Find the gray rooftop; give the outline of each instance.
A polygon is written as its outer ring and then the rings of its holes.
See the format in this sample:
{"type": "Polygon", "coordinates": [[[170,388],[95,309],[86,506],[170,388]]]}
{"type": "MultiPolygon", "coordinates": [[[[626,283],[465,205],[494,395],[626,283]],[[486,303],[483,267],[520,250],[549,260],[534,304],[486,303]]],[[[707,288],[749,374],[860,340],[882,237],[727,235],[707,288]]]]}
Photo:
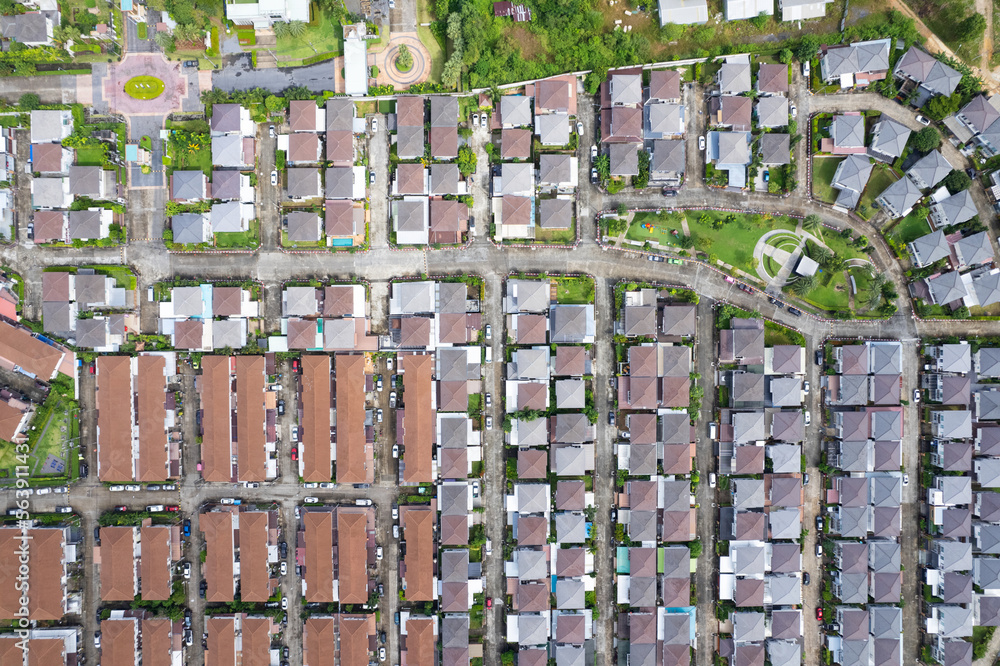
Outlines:
{"type": "Polygon", "coordinates": [[[873,131],[874,135],[872,141],[871,150],[882,156],[886,156],[894,158],[902,155],[911,131],[903,125],[884,115],[882,119],[877,123],[873,131]]]}

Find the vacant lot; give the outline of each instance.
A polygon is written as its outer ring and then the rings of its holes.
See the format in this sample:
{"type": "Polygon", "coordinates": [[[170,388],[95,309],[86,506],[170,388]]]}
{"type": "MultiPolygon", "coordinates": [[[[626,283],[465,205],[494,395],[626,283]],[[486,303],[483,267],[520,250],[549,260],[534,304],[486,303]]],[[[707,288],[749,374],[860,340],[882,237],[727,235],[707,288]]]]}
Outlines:
{"type": "Polygon", "coordinates": [[[837,167],[844,158],[840,157],[814,157],[813,162],[812,184],[813,192],[813,197],[821,201],[828,203],[834,203],[837,197],[839,191],[832,188],[831,183],[837,167]]]}

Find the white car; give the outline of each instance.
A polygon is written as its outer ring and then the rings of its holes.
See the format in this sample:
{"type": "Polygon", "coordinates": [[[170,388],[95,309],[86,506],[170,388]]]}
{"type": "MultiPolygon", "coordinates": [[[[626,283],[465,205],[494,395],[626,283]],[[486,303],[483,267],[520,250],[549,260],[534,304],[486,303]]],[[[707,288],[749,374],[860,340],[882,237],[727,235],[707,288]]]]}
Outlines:
{"type": "Polygon", "coordinates": [[[492,398],[490,393],[486,393],[485,396],[485,404],[487,408],[491,407],[492,405],[492,398]]]}
{"type": "Polygon", "coordinates": [[[287,597],[283,596],[281,602],[281,606],[282,610],[286,610],[288,607],[288,601],[287,597]]]}
{"type": "Polygon", "coordinates": [[[491,325],[487,324],[485,328],[485,336],[486,340],[491,340],[492,336],[492,329],[491,325]]]}
{"type": "Polygon", "coordinates": [[[384,662],[386,659],[386,651],[385,647],[380,647],[379,650],[379,659],[384,662]]]}
{"type": "Polygon", "coordinates": [[[53,488],[53,492],[59,494],[64,494],[68,493],[68,487],[66,486],[61,486],[53,488]]]}
{"type": "Polygon", "coordinates": [[[916,117],[916,121],[922,125],[927,126],[930,124],[930,120],[925,117],[922,115],[917,115],[916,117]]]}
{"type": "Polygon", "coordinates": [[[327,483],[320,483],[320,488],[325,489],[332,489],[335,487],[333,483],[329,482],[325,482],[327,483]]]}
{"type": "Polygon", "coordinates": [[[920,398],[920,390],[918,389],[914,389],[913,396],[913,402],[915,403],[919,402],[920,398]]]}
{"type": "Polygon", "coordinates": [[[493,426],[493,421],[492,416],[487,416],[486,419],[486,429],[491,430],[493,426]]]}
{"type": "Polygon", "coordinates": [[[803,382],[803,390],[804,394],[808,395],[810,391],[810,385],[808,381],[804,381],[806,382],[803,382]]]}
{"type": "Polygon", "coordinates": [[[150,513],[158,513],[166,511],[164,505],[148,505],[145,510],[150,513]]]}
{"type": "Polygon", "coordinates": [[[797,116],[797,107],[793,104],[792,104],[789,109],[790,114],[792,119],[795,119],[797,116]]]}
{"type": "Polygon", "coordinates": [[[699,150],[701,150],[701,151],[705,150],[706,144],[705,137],[703,136],[699,136],[698,141],[699,150]]]}
{"type": "Polygon", "coordinates": [[[386,366],[388,371],[390,372],[393,370],[394,366],[394,361],[392,356],[390,356],[386,358],[386,366]]]}
{"type": "Polygon", "coordinates": [[[376,557],[377,561],[381,561],[383,558],[383,550],[382,546],[378,546],[376,550],[376,557]]]}
{"type": "Polygon", "coordinates": [[[392,530],[393,538],[398,539],[399,539],[399,525],[395,523],[392,527],[392,530]]]}
{"type": "Polygon", "coordinates": [[[486,555],[491,555],[492,553],[492,543],[491,539],[486,539],[485,546],[485,551],[486,555]]]}
{"type": "Polygon", "coordinates": [[[710,488],[716,488],[717,482],[716,474],[714,473],[710,473],[709,478],[709,484],[710,488]]]}
{"type": "Polygon", "coordinates": [[[125,486],[125,490],[133,492],[138,492],[142,490],[141,486],[137,484],[130,484],[132,485],[127,485],[125,486]]]}
{"type": "Polygon", "coordinates": [[[478,113],[474,113],[471,117],[471,127],[476,128],[474,127],[478,127],[479,123],[479,115],[478,113]]]}
{"type": "Polygon", "coordinates": [[[472,493],[474,498],[478,498],[480,494],[480,483],[478,480],[472,482],[472,493]]]}
{"type": "Polygon", "coordinates": [[[582,122],[578,122],[577,125],[577,133],[578,135],[582,135],[584,131],[584,127],[582,122]]]}
{"type": "Polygon", "coordinates": [[[49,494],[53,491],[52,490],[51,488],[39,488],[35,491],[37,495],[44,495],[49,494]]]}
{"type": "Polygon", "coordinates": [[[376,418],[378,423],[382,423],[383,421],[383,410],[380,408],[376,410],[376,418]]]}
{"type": "Polygon", "coordinates": [[[372,506],[374,502],[370,499],[366,498],[355,499],[355,506],[372,506]]]}
{"type": "Polygon", "coordinates": [[[811,415],[810,411],[806,410],[804,416],[804,422],[805,426],[809,426],[811,423],[811,415]]]}
{"type": "Polygon", "coordinates": [[[597,158],[598,154],[598,149],[596,145],[595,145],[591,147],[591,159],[594,160],[597,158]]]}
{"type": "Polygon", "coordinates": [[[109,488],[110,493],[111,492],[122,492],[126,489],[124,485],[114,485],[109,488]]]}
{"type": "Polygon", "coordinates": [[[183,569],[183,575],[184,579],[189,580],[191,577],[191,563],[185,563],[183,569]]]}
{"type": "Polygon", "coordinates": [[[373,117],[372,119],[371,128],[372,133],[377,133],[378,129],[378,119],[373,117]]]}
{"type": "Polygon", "coordinates": [[[220,500],[220,504],[225,505],[233,505],[235,504],[235,500],[231,498],[221,498],[220,500]]]}
{"type": "Polygon", "coordinates": [[[909,483],[909,475],[904,473],[902,483],[903,486],[907,486],[909,483]]]}
{"type": "Polygon", "coordinates": [[[287,574],[287,564],[285,561],[281,561],[279,567],[279,572],[281,576],[283,576],[287,574]]]}
{"type": "Polygon", "coordinates": [[[399,458],[399,448],[398,444],[394,444],[392,447],[392,456],[395,460],[399,458]]]}
{"type": "Polygon", "coordinates": [[[314,489],[319,487],[319,484],[315,482],[311,482],[309,483],[305,483],[304,486],[305,489],[314,489]]]}
{"type": "Polygon", "coordinates": [[[276,186],[278,182],[278,173],[276,170],[272,170],[270,180],[271,180],[271,184],[272,186],[276,186]]]}
{"type": "Polygon", "coordinates": [[[304,504],[319,504],[320,500],[316,497],[309,496],[304,498],[303,501],[304,504]]]}
{"type": "Polygon", "coordinates": [[[488,126],[488,115],[485,113],[483,113],[480,119],[480,123],[482,128],[487,128],[488,126]]]}

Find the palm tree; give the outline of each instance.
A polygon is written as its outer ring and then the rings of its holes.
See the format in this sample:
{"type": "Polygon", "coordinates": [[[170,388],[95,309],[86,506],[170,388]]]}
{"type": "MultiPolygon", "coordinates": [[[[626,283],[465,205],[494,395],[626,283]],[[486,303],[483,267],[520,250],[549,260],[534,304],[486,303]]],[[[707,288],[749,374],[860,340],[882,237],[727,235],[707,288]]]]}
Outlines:
{"type": "Polygon", "coordinates": [[[789,284],[789,289],[795,294],[799,296],[803,296],[810,292],[815,286],[816,281],[814,276],[799,276],[794,281],[789,284]]]}
{"type": "Polygon", "coordinates": [[[164,31],[157,31],[153,37],[154,41],[158,46],[166,51],[175,45],[175,38],[170,32],[164,31]]]}
{"type": "Polygon", "coordinates": [[[305,22],[298,20],[293,20],[287,24],[290,36],[295,37],[300,37],[305,34],[307,26],[305,22]]]}
{"type": "Polygon", "coordinates": [[[802,225],[803,230],[814,235],[821,235],[822,231],[822,220],[819,215],[811,214],[804,218],[802,225]]]}
{"type": "Polygon", "coordinates": [[[274,32],[276,37],[281,38],[289,36],[290,30],[289,23],[285,22],[276,22],[273,27],[274,32]]]}

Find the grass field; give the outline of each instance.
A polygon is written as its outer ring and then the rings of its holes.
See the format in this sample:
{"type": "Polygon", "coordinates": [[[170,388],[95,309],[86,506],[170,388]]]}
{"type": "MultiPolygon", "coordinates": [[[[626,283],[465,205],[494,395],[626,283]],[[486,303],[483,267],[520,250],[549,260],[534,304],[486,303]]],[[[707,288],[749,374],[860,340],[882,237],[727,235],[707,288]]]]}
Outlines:
{"type": "MultiPolygon", "coordinates": [[[[29,456],[29,468],[32,476],[37,476],[48,454],[62,458],[67,464],[67,473],[70,467],[68,457],[75,457],[76,438],[79,432],[79,421],[76,417],[75,403],[54,398],[55,406],[44,423],[36,419],[31,424],[40,434],[29,456]]],[[[3,441],[0,445],[0,476],[11,479],[14,475],[14,467],[18,464],[13,445],[3,441]]]]}
{"type": "Polygon", "coordinates": [[[215,233],[215,246],[220,249],[256,249],[259,245],[259,222],[256,220],[251,220],[248,231],[235,233],[215,233]]]}
{"type": "Polygon", "coordinates": [[[813,197],[821,201],[828,203],[834,203],[837,197],[838,191],[833,189],[831,185],[833,177],[840,162],[846,158],[834,157],[815,157],[813,161],[812,179],[813,197]]]}
{"type": "Polygon", "coordinates": [[[96,145],[80,147],[76,149],[76,164],[83,166],[103,166],[105,162],[105,156],[107,152],[107,144],[102,142],[96,145]]]}
{"type": "Polygon", "coordinates": [[[179,141],[172,139],[168,142],[168,156],[170,160],[169,168],[171,172],[177,170],[202,170],[207,176],[211,177],[212,167],[211,140],[206,135],[206,140],[193,144],[189,143],[183,144],[179,141]]]}
{"type": "Polygon", "coordinates": [[[908,215],[898,222],[891,230],[891,234],[897,237],[902,243],[908,243],[931,232],[931,228],[927,220],[927,209],[923,207],[918,207],[908,215]]]}
{"type": "Polygon", "coordinates": [[[593,281],[590,277],[567,278],[558,278],[554,277],[552,278],[557,284],[557,301],[561,304],[588,304],[594,302],[594,296],[595,286],[593,281]]]}
{"type": "Polygon", "coordinates": [[[898,179],[894,173],[889,169],[885,169],[876,167],[872,172],[866,188],[861,197],[857,210],[858,214],[865,219],[869,219],[874,214],[873,203],[878,196],[887,188],[898,179]]]}
{"type": "Polygon", "coordinates": [[[540,227],[536,227],[535,236],[535,241],[539,243],[554,244],[571,244],[575,242],[576,238],[575,221],[569,229],[543,229],[540,227]]]}
{"type": "Polygon", "coordinates": [[[316,55],[329,53],[339,55],[343,53],[343,41],[341,25],[320,12],[319,19],[314,21],[315,25],[308,24],[303,35],[297,37],[287,36],[277,37],[277,43],[276,54],[279,60],[302,60],[316,55]]]}
{"type": "Polygon", "coordinates": [[[931,30],[957,54],[960,59],[971,65],[978,66],[980,53],[983,43],[982,37],[968,41],[963,41],[957,33],[957,29],[962,20],[976,11],[974,0],[905,0],[907,5],[918,15],[927,27],[931,30]]]}
{"type": "Polygon", "coordinates": [[[417,29],[419,38],[421,42],[428,51],[431,61],[431,68],[429,81],[439,83],[446,59],[444,50],[440,44],[435,38],[430,28],[426,26],[420,25],[417,29]]]}

